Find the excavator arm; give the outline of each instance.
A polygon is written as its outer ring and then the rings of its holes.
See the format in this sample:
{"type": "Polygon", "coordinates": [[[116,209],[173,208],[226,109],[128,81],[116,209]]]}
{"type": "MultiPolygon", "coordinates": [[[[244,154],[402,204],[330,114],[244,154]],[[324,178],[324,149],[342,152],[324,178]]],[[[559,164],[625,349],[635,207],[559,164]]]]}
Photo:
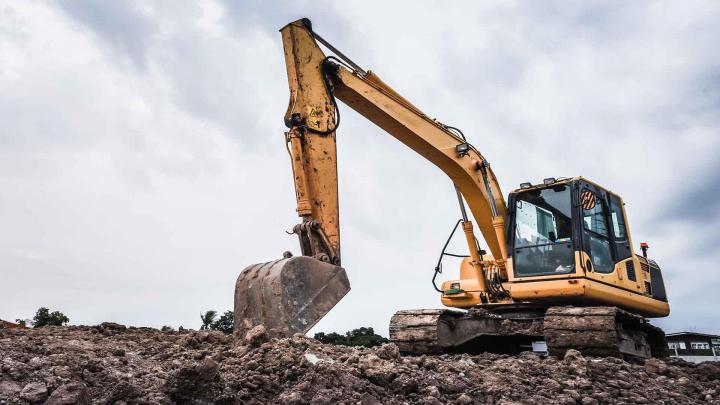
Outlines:
{"type": "Polygon", "coordinates": [[[254,325],[262,324],[286,336],[298,332],[306,332],[334,306],[350,289],[341,261],[336,140],[336,132],[341,122],[336,100],[340,100],[442,170],[454,182],[463,218],[463,227],[471,257],[470,261],[481,295],[486,289],[487,270],[496,269],[501,279],[506,279],[505,261],[507,257],[505,237],[506,205],[496,178],[488,162],[464,137],[461,132],[430,118],[371,72],[363,70],[313,31],[309,19],[300,19],[281,28],[290,94],[290,99],[284,119],[289,129],[284,136],[292,162],[298,214],[303,220],[292,229],[299,238],[302,256],[292,257],[288,254],[281,260],[249,266],[239,275],[235,292],[235,328],[238,334],[254,325]],[[483,257],[475,238],[472,224],[466,215],[464,198],[493,257],[483,257]],[[336,56],[326,56],[318,42],[332,51],[336,56]]]}
{"type": "Polygon", "coordinates": [[[505,234],[506,204],[495,176],[486,159],[467,141],[444,125],[430,118],[386,84],[376,75],[338,58],[326,57],[320,48],[308,20],[302,19],[281,28],[291,95],[285,121],[290,128],[291,146],[299,215],[309,221],[317,221],[335,251],[340,252],[335,137],[338,113],[333,97],[337,98],[438,167],[449,176],[466,201],[493,257],[501,264],[506,257],[505,234]]]}

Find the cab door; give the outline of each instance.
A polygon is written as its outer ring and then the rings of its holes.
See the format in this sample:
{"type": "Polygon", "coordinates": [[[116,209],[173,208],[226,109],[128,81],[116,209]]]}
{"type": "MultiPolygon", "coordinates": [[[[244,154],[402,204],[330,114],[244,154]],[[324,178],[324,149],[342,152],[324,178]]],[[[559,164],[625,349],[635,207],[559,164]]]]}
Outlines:
{"type": "Polygon", "coordinates": [[[640,286],[642,275],[635,270],[640,267],[633,257],[623,209],[620,198],[595,185],[588,183],[583,183],[580,188],[578,204],[579,215],[581,222],[583,250],[589,255],[590,259],[586,265],[586,277],[617,286],[636,293],[642,293],[640,286]]]}
{"type": "Polygon", "coordinates": [[[590,257],[590,262],[586,264],[586,271],[591,273],[608,274],[612,273],[615,267],[616,259],[613,249],[607,218],[606,192],[603,190],[591,184],[585,183],[580,187],[579,208],[583,240],[583,248],[590,257]]]}

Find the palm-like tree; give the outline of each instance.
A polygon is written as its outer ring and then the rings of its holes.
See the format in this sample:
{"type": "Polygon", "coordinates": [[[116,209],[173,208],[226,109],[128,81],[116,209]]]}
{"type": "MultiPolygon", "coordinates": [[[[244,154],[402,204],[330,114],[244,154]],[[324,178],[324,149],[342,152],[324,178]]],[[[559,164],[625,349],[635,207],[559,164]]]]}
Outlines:
{"type": "Polygon", "coordinates": [[[209,329],[211,324],[216,320],[217,315],[217,311],[211,310],[209,310],[202,314],[200,316],[202,323],[200,330],[207,330],[209,329]]]}

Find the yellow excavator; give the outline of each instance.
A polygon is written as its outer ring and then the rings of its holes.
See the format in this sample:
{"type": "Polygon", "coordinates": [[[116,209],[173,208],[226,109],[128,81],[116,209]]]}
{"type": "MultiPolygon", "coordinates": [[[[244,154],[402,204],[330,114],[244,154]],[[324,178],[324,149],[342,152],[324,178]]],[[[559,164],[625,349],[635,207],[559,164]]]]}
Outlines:
{"type": "Polygon", "coordinates": [[[662,274],[656,262],[647,258],[647,244],[641,244],[642,256],[634,253],[623,202],[619,195],[585,178],[545,178],[541,184],[523,183],[505,200],[489,162],[458,129],[432,119],[372,73],[360,67],[314,31],[309,19],[300,19],[281,28],[291,100],[284,118],[287,128],[285,140],[292,163],[298,214],[303,221],[292,229],[299,238],[302,256],[285,253],[282,259],[248,266],[238,277],[235,292],[235,329],[240,334],[259,323],[283,336],[308,332],[351,288],[341,261],[337,175],[336,132],[341,122],[337,98],[443,171],[454,182],[461,215],[450,236],[461,227],[470,250],[460,265],[459,278],[435,285],[448,244],[443,248],[432,281],[446,309],[399,310],[390,320],[390,338],[405,353],[490,352],[516,353],[544,340],[550,355],[562,355],[571,348],[593,355],[641,358],[666,356],[665,334],[645,318],[668,316],[669,307],[662,274]],[[480,248],[466,205],[487,245],[488,252],[480,248]],[[335,55],[327,57],[319,43],[335,55]]]}

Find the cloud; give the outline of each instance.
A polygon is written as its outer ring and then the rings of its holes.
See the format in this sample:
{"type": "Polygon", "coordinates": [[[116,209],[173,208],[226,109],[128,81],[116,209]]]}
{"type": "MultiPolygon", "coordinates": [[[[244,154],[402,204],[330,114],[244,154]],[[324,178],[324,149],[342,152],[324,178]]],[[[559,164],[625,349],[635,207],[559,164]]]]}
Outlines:
{"type": "Polygon", "coordinates": [[[146,64],[146,55],[151,42],[159,27],[155,25],[149,9],[143,9],[141,3],[99,2],[89,4],[74,0],[61,0],[57,4],[66,12],[112,47],[121,53],[128,55],[137,68],[144,68],[146,64]]]}
{"type": "MultiPolygon", "coordinates": [[[[720,260],[711,243],[718,238],[717,193],[720,54],[715,51],[720,7],[711,1],[686,4],[632,2],[578,3],[468,2],[462,5],[433,2],[391,2],[368,13],[368,2],[205,2],[117,2],[90,4],[70,1],[0,4],[0,231],[0,275],[20,287],[0,296],[0,318],[30,317],[40,305],[61,309],[79,324],[111,320],[132,324],[197,326],[201,310],[231,308],[234,280],[245,265],[278,257],[283,250],[297,250],[295,239],[282,233],[296,223],[294,195],[282,133],[288,93],[278,28],[299,17],[310,17],[317,31],[362,66],[371,69],[431,116],[460,127],[491,162],[506,194],[522,181],[539,182],[543,177],[584,175],[624,196],[634,243],[650,241],[652,255],[665,270],[673,315],[661,323],[669,331],[694,326],[718,333],[715,313],[693,311],[703,301],[708,308],[720,303],[708,286],[720,283],[713,264],[720,260]]],[[[398,309],[439,307],[440,303],[429,282],[439,249],[459,214],[452,185],[445,175],[342,104],[343,120],[338,136],[343,260],[354,290],[316,328],[341,331],[366,324],[385,334],[389,317],[398,309]]],[[[455,276],[453,263],[446,263],[444,277],[455,276]]]]}

